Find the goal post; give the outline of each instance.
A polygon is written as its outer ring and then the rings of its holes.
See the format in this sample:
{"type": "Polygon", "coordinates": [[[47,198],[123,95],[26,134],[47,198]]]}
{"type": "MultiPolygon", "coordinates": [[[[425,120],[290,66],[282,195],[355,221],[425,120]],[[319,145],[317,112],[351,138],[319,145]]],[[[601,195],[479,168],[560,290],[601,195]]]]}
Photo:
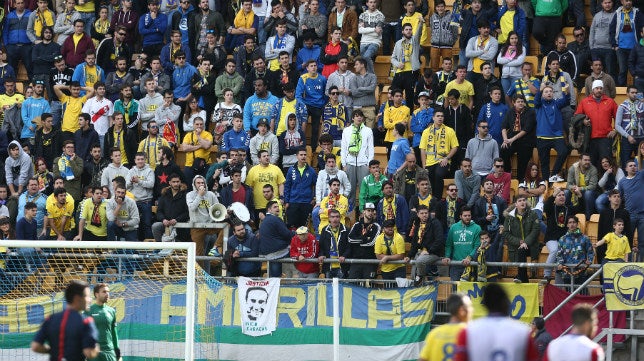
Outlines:
{"type": "MultiPolygon", "coordinates": [[[[119,335],[124,345],[120,347],[125,360],[179,360],[212,359],[212,355],[201,354],[195,357],[195,334],[200,336],[198,342],[204,342],[202,332],[195,330],[196,305],[198,289],[196,279],[209,278],[198,266],[195,259],[196,249],[194,242],[96,242],[74,241],[8,241],[0,241],[0,271],[3,284],[0,288],[0,359],[24,360],[33,359],[34,354],[28,350],[28,343],[44,319],[50,314],[62,310],[65,306],[63,294],[66,286],[73,279],[88,281],[92,288],[98,283],[107,283],[111,289],[109,305],[117,309],[119,335]],[[134,349],[140,344],[149,348],[143,350],[134,349]]],[[[206,343],[216,346],[217,340],[209,339],[206,343]]]]}

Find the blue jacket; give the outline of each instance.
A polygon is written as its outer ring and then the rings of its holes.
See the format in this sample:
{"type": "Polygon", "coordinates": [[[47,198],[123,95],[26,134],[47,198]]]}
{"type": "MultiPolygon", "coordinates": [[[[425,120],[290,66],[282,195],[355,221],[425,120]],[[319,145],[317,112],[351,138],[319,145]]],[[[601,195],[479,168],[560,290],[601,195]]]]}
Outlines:
{"type": "Polygon", "coordinates": [[[421,139],[422,133],[433,121],[432,119],[434,111],[433,108],[427,108],[429,109],[419,111],[413,114],[411,118],[410,125],[410,129],[414,134],[413,136],[412,147],[418,147],[421,139]]]}
{"type": "Polygon", "coordinates": [[[235,149],[244,148],[248,153],[249,147],[250,137],[246,130],[242,129],[237,133],[233,128],[223,134],[222,141],[221,151],[226,152],[230,151],[231,149],[235,149]]]}
{"type": "Polygon", "coordinates": [[[296,98],[308,106],[311,106],[322,109],[327,101],[325,93],[327,79],[319,73],[315,78],[311,78],[307,73],[302,75],[298,81],[296,89],[296,98]]]}
{"type": "MultiPolygon", "coordinates": [[[[170,43],[164,46],[161,51],[160,55],[160,59],[164,72],[169,75],[173,75],[173,71],[176,65],[171,61],[170,52],[170,43]]],[[[186,55],[186,63],[190,65],[190,59],[192,59],[191,52],[190,48],[182,43],[180,50],[184,51],[186,55]]]]}
{"type": "Polygon", "coordinates": [[[257,130],[257,124],[262,117],[270,120],[273,113],[274,106],[280,100],[269,92],[267,92],[267,98],[259,98],[255,93],[246,100],[243,112],[243,118],[244,130],[248,131],[252,129],[257,130]]]}
{"type": "Polygon", "coordinates": [[[24,208],[27,202],[32,202],[36,203],[37,207],[37,211],[35,219],[39,228],[43,226],[45,213],[46,213],[46,204],[47,196],[39,192],[34,196],[29,196],[27,192],[23,192],[19,197],[18,202],[18,210],[17,219],[20,219],[24,217],[24,208]]]}
{"type": "Polygon", "coordinates": [[[502,125],[504,117],[508,110],[508,106],[503,103],[496,104],[492,102],[488,102],[482,106],[479,112],[477,124],[482,121],[487,121],[489,126],[489,133],[492,137],[499,144],[503,144],[502,129],[502,125]]]}
{"type": "Polygon", "coordinates": [[[143,47],[158,44],[162,44],[164,35],[168,24],[167,16],[164,14],[159,12],[156,19],[151,19],[149,13],[144,14],[140,17],[138,27],[139,33],[143,39],[143,47]]]}
{"type": "MultiPolygon", "coordinates": [[[[528,40],[528,36],[526,16],[525,11],[516,5],[515,8],[515,13],[513,19],[513,29],[520,37],[522,44],[529,44],[528,40]]],[[[497,15],[496,22],[496,28],[500,28],[500,22],[502,17],[508,10],[507,5],[503,5],[505,6],[500,7],[497,15]]]]}
{"type": "MultiPolygon", "coordinates": [[[[304,124],[308,121],[308,113],[305,104],[301,101],[296,98],[295,112],[297,123],[297,128],[302,129],[304,124]]],[[[275,104],[272,115],[270,119],[274,121],[275,127],[276,131],[280,122],[280,118],[281,112],[283,105],[283,97],[275,104]]]]}
{"type": "Polygon", "coordinates": [[[310,48],[303,46],[298,52],[296,58],[296,66],[302,75],[308,71],[302,65],[309,60],[313,59],[317,61],[317,68],[319,73],[321,73],[323,69],[324,65],[320,60],[321,53],[322,51],[319,45],[315,44],[310,48]]]}
{"type": "Polygon", "coordinates": [[[192,78],[197,72],[196,68],[190,64],[186,63],[184,67],[180,68],[175,66],[172,76],[172,84],[174,91],[174,97],[179,98],[186,97],[191,91],[191,82],[192,78]]]}
{"type": "Polygon", "coordinates": [[[31,11],[26,8],[21,19],[16,14],[16,10],[12,11],[7,15],[3,29],[2,35],[3,35],[3,45],[18,44],[31,44],[31,42],[27,35],[27,26],[31,11]]]}
{"type": "Polygon", "coordinates": [[[311,166],[307,164],[301,175],[296,165],[290,167],[285,175],[286,181],[284,187],[284,203],[310,203],[314,196],[314,192],[317,179],[317,174],[311,166]]]}
{"type": "MultiPolygon", "coordinates": [[[[72,81],[78,81],[82,87],[86,87],[86,74],[85,67],[88,63],[84,62],[77,65],[74,70],[72,77],[72,81]]],[[[105,82],[106,76],[104,71],[99,65],[95,65],[98,77],[102,82],[105,82]]],[[[85,95],[85,90],[81,90],[80,95],[81,97],[85,95]]]]}
{"type": "MultiPolygon", "coordinates": [[[[222,188],[219,193],[220,197],[220,203],[228,207],[233,203],[232,192],[232,187],[230,184],[227,186],[222,188]]],[[[241,186],[245,189],[245,198],[244,205],[250,210],[255,210],[253,196],[253,192],[252,188],[242,182],[241,186]]],[[[255,222],[255,212],[251,211],[250,214],[250,219],[255,222]]]]}
{"type": "Polygon", "coordinates": [[[38,98],[28,97],[22,104],[21,111],[21,115],[24,123],[21,134],[21,138],[34,138],[36,131],[36,126],[31,122],[35,117],[39,117],[41,114],[50,112],[50,105],[48,101],[44,98],[38,98]],[[33,127],[33,130],[30,130],[29,127],[33,127]]]}
{"type": "MultiPolygon", "coordinates": [[[[397,231],[402,234],[406,233],[408,229],[409,213],[408,205],[404,197],[395,193],[395,220],[397,231]]],[[[382,225],[385,219],[385,216],[383,211],[384,199],[385,198],[381,198],[377,205],[377,223],[382,225]]]]}
{"type": "Polygon", "coordinates": [[[269,213],[268,213],[261,223],[259,229],[259,236],[260,240],[259,245],[259,255],[267,255],[274,252],[287,249],[290,245],[290,241],[295,234],[295,232],[289,230],[284,222],[280,218],[269,213]]]}
{"type": "Polygon", "coordinates": [[[562,114],[560,110],[570,104],[568,93],[562,98],[552,100],[548,101],[542,100],[541,92],[537,92],[534,99],[536,112],[537,112],[537,120],[536,137],[563,137],[563,123],[562,114]]]}
{"type": "MultiPolygon", "coordinates": [[[[238,238],[234,235],[229,238],[227,244],[229,249],[239,251],[240,257],[257,257],[259,254],[259,239],[253,234],[247,233],[244,242],[240,242],[238,238]]],[[[250,275],[255,274],[261,270],[261,262],[238,261],[236,262],[237,272],[240,275],[250,275]]]]}

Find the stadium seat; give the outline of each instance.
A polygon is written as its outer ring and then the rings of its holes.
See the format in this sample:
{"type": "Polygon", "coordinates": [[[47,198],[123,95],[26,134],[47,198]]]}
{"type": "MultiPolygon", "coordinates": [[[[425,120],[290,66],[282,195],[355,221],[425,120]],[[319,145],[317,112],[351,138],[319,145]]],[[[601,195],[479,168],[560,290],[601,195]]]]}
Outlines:
{"type": "Polygon", "coordinates": [[[598,240],[598,230],[599,214],[592,214],[589,221],[587,222],[586,227],[586,235],[590,238],[591,242],[596,243],[598,240]]]}
{"type": "Polygon", "coordinates": [[[377,77],[378,84],[389,84],[392,82],[389,78],[390,71],[391,67],[391,56],[377,56],[374,65],[374,71],[377,77]]]}
{"type": "Polygon", "coordinates": [[[20,62],[16,76],[16,80],[19,82],[24,81],[22,82],[29,81],[29,79],[28,74],[25,65],[22,63],[24,62],[20,62]]]}
{"type": "Polygon", "coordinates": [[[387,151],[386,147],[381,146],[377,146],[375,147],[374,148],[374,159],[379,160],[380,162],[380,167],[383,172],[387,169],[388,160],[387,157],[387,151]]]}
{"type": "Polygon", "coordinates": [[[586,218],[585,214],[581,213],[579,213],[575,215],[579,220],[579,227],[580,231],[584,234],[588,234],[586,232],[586,218]]]}
{"type": "Polygon", "coordinates": [[[627,87],[616,87],[616,96],[614,100],[618,105],[622,103],[627,99],[628,99],[627,91],[627,87]]]}
{"type": "Polygon", "coordinates": [[[532,36],[531,35],[529,40],[530,42],[530,47],[529,54],[532,55],[536,56],[540,54],[540,45],[538,41],[532,36]]]}
{"type": "Polygon", "coordinates": [[[536,76],[541,75],[543,74],[539,71],[539,67],[538,58],[537,56],[529,55],[525,57],[525,62],[531,63],[533,68],[533,74],[536,76]]]}
{"type": "Polygon", "coordinates": [[[518,193],[518,187],[519,183],[518,179],[514,178],[511,180],[510,199],[512,203],[518,193]]]}
{"type": "Polygon", "coordinates": [[[377,110],[379,110],[380,106],[385,102],[386,102],[388,98],[388,94],[390,86],[389,85],[385,85],[379,95],[378,102],[378,106],[377,110]]]}

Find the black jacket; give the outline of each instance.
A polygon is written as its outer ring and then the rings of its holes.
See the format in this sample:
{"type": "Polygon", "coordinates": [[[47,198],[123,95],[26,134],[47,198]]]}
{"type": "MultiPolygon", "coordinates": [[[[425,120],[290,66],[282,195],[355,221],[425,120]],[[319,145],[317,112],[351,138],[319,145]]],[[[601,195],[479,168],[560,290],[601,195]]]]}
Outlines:
{"type": "Polygon", "coordinates": [[[458,109],[454,109],[448,105],[444,108],[445,112],[445,119],[444,124],[455,131],[459,144],[459,148],[466,149],[468,141],[474,136],[474,125],[470,111],[465,105],[459,103],[458,109]]]}
{"type": "MultiPolygon", "coordinates": [[[[111,57],[116,54],[116,47],[112,38],[101,40],[97,50],[96,63],[104,70],[105,74],[107,74],[116,70],[116,60],[111,57]]],[[[125,57],[127,66],[129,67],[131,62],[132,57],[132,53],[130,48],[128,44],[124,42],[121,45],[118,52],[119,56],[125,57]]]]}
{"type": "MultiPolygon", "coordinates": [[[[189,211],[186,200],[186,188],[185,184],[181,184],[181,189],[174,197],[170,186],[164,188],[158,201],[156,216],[157,221],[170,220],[174,219],[178,222],[187,222],[190,220],[189,215],[189,211]]],[[[184,240],[188,240],[188,229],[183,229],[177,228],[177,239],[184,240]]]]}
{"type": "Polygon", "coordinates": [[[57,128],[53,128],[51,132],[47,134],[43,134],[43,128],[41,128],[36,131],[35,140],[35,144],[34,155],[36,158],[40,157],[44,158],[47,165],[48,165],[48,169],[52,169],[54,159],[61,154],[60,136],[60,132],[57,128]]]}
{"type": "MultiPolygon", "coordinates": [[[[526,133],[522,138],[518,139],[519,143],[522,147],[534,147],[536,144],[536,113],[532,108],[526,107],[524,111],[520,116],[520,130],[526,131],[526,133]]],[[[502,129],[506,129],[508,138],[512,138],[519,132],[514,130],[514,124],[516,116],[516,111],[511,107],[506,113],[502,125],[502,129]]]]}
{"type": "Polygon", "coordinates": [[[268,72],[268,88],[271,93],[272,94],[279,98],[284,98],[283,88],[282,90],[283,80],[284,80],[288,83],[292,84],[294,89],[297,85],[300,75],[295,66],[290,66],[288,71],[286,73],[286,77],[287,79],[282,79],[282,72],[281,68],[277,70],[268,72]]]}
{"type": "MultiPolygon", "coordinates": [[[[446,235],[449,228],[447,223],[448,205],[446,200],[442,199],[436,206],[436,214],[435,218],[439,220],[446,235]]],[[[457,198],[455,206],[454,219],[454,223],[460,222],[460,216],[461,208],[467,204],[467,202],[459,198],[457,198]]]]}
{"type": "MultiPolygon", "coordinates": [[[[488,230],[488,227],[492,225],[492,223],[486,219],[488,210],[488,204],[486,198],[483,196],[479,196],[475,201],[472,210],[472,218],[476,224],[480,226],[482,230],[488,230]]],[[[504,212],[507,206],[506,201],[502,198],[497,195],[493,195],[492,203],[496,205],[498,210],[498,218],[496,221],[496,225],[499,226],[503,225],[505,219],[504,212]]]]}
{"type": "Polygon", "coordinates": [[[174,161],[170,161],[166,167],[160,163],[156,166],[154,171],[155,175],[154,196],[156,198],[160,197],[163,189],[170,185],[167,180],[169,175],[176,174],[180,176],[182,183],[186,184],[183,173],[181,169],[174,161]]]}
{"type": "MultiPolygon", "coordinates": [[[[320,255],[327,258],[331,258],[331,250],[333,242],[333,238],[332,233],[330,230],[330,225],[328,225],[321,230],[319,242],[320,246],[320,255]]],[[[339,238],[337,246],[337,255],[338,257],[342,256],[346,253],[349,246],[348,239],[349,230],[341,223],[339,227],[340,231],[339,234],[339,238]]],[[[348,275],[348,265],[342,264],[341,267],[343,270],[343,274],[348,275]]],[[[330,263],[325,263],[323,267],[323,272],[329,271],[330,267],[330,263]]]]}
{"type": "Polygon", "coordinates": [[[407,255],[409,258],[413,259],[419,251],[424,248],[431,254],[442,257],[444,253],[445,242],[443,229],[439,220],[435,218],[429,218],[426,224],[422,239],[419,239],[418,235],[418,231],[420,224],[420,219],[416,217],[411,226],[406,239],[411,243],[411,248],[407,255]]]}
{"type": "Polygon", "coordinates": [[[84,162],[83,171],[81,178],[81,182],[82,186],[89,186],[87,185],[96,186],[101,186],[101,179],[102,171],[106,168],[110,161],[102,157],[99,163],[95,163],[92,159],[84,162]]]}
{"type": "Polygon", "coordinates": [[[345,251],[343,255],[347,258],[360,259],[376,259],[374,249],[376,237],[381,233],[381,226],[377,223],[374,222],[368,225],[367,231],[363,235],[364,225],[362,219],[353,225],[348,235],[348,240],[349,246],[345,251]]]}
{"type": "Polygon", "coordinates": [[[54,56],[61,54],[61,45],[53,41],[48,44],[42,42],[33,46],[32,53],[33,75],[39,75],[43,74],[48,75],[50,74],[50,70],[54,65],[54,56]]]}
{"type": "MultiPolygon", "coordinates": [[[[135,131],[128,128],[124,124],[122,132],[124,132],[123,137],[124,147],[127,157],[128,165],[131,167],[134,163],[134,156],[137,151],[138,146],[138,142],[136,140],[136,136],[135,131]]],[[[114,134],[114,126],[111,126],[108,131],[105,135],[103,157],[110,160],[111,153],[110,151],[112,147],[115,147],[116,141],[114,134]]]]}
{"type": "Polygon", "coordinates": [[[93,125],[90,124],[89,130],[78,129],[74,134],[74,139],[76,154],[80,157],[85,161],[89,161],[91,157],[90,154],[92,146],[96,144],[100,144],[98,133],[94,130],[93,125]]]}

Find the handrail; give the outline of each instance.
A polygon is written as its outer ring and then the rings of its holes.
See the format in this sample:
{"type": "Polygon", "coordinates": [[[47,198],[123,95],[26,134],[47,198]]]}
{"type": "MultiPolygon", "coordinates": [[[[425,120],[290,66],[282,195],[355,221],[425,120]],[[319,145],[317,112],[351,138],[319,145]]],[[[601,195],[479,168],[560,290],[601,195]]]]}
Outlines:
{"type": "Polygon", "coordinates": [[[589,285],[592,281],[595,278],[601,274],[603,270],[600,265],[600,268],[583,283],[576,289],[567,297],[552,310],[548,315],[544,316],[544,321],[546,321],[550,318],[557,312],[575,296],[582,291],[582,289],[589,285]]]}

